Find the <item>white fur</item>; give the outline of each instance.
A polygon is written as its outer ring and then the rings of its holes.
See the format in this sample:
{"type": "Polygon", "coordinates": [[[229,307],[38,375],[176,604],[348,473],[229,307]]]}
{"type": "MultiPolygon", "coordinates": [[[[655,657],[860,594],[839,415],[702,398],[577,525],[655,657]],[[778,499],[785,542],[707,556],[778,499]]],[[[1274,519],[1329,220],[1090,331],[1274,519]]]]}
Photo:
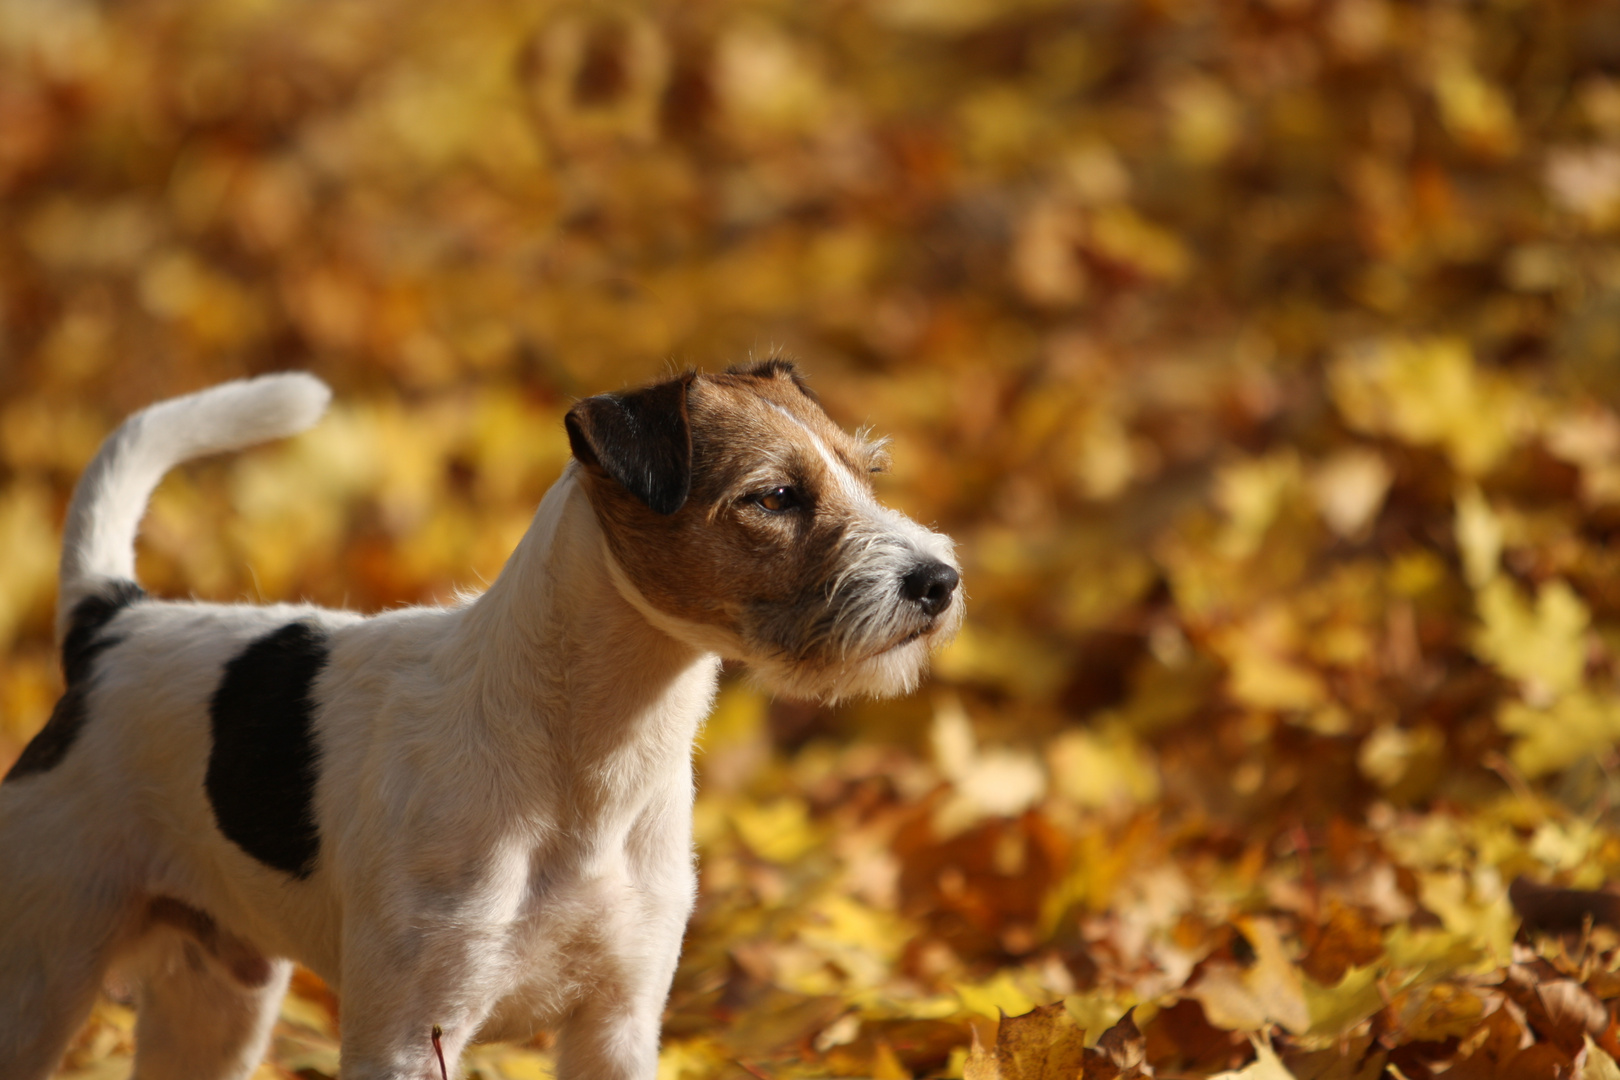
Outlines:
{"type": "Polygon", "coordinates": [[[105,443],[77,484],[65,523],[57,627],[60,642],[66,618],[78,600],[105,579],[134,580],[134,540],[149,497],[164,474],[182,461],[252,445],[299,432],[313,425],[325,411],[331,391],[314,376],[296,371],[225,383],[197,393],[159,403],[127,419],[105,443]]]}
{"type": "MultiPolygon", "coordinates": [[[[474,1033],[507,1037],[556,1028],[561,1077],[653,1078],[661,1013],[694,897],[691,744],[715,692],[719,661],[712,647],[652,618],[613,562],[574,465],[544,497],[529,530],[489,591],[456,607],[399,609],[370,617],[300,605],[251,606],[144,600],[119,611],[104,632],[117,640],[96,658],[85,729],[55,768],[0,783],[0,1078],[38,1080],[50,1074],[110,967],[132,988],[139,1007],[136,1076],[142,1080],[221,1080],[247,1077],[261,1058],[293,960],[311,967],[341,993],[344,1080],[422,1080],[439,1075],[429,1033],[438,1025],[452,1063],[474,1033]],[[314,686],[319,857],[305,880],[261,864],[220,833],[203,785],[211,743],[209,705],[224,665],[257,638],[296,619],[325,629],[331,653],[314,686]],[[241,950],[270,959],[268,983],[246,987],[186,932],[149,922],[154,897],[171,898],[210,916],[241,950]]],[[[146,499],[165,469],[184,459],[303,429],[326,405],[326,387],[304,374],[234,383],[154,406],[127,421],[107,442],[79,484],[66,527],[59,631],[66,632],[74,603],[133,571],[132,542],[146,499]]],[[[949,560],[949,541],[873,504],[863,573],[903,573],[921,552],[949,560]]],[[[915,680],[927,643],[913,642],[876,656],[851,656],[846,689],[915,680]]],[[[857,637],[877,641],[884,628],[862,626],[857,637]]],[[[788,667],[767,676],[791,685],[788,667]]]]}

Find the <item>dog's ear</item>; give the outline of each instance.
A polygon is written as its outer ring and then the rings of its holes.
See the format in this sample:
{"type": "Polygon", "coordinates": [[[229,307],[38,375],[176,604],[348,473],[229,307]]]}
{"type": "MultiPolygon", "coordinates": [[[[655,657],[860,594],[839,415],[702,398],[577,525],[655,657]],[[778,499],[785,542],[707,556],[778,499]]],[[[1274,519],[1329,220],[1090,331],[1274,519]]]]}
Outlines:
{"type": "Polygon", "coordinates": [[[658,514],[671,515],[684,505],[691,487],[692,444],[687,404],[688,388],[695,375],[689,373],[672,380],[629,393],[596,395],[576,403],[566,415],[565,424],[574,456],[585,466],[600,469],[658,514]]]}

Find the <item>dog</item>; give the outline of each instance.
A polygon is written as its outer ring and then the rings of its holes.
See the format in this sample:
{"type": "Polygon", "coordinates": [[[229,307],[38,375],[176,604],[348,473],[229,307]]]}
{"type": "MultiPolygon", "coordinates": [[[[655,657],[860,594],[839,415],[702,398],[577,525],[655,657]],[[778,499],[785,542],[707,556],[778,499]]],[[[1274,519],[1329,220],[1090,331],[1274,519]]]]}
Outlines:
{"type": "Polygon", "coordinates": [[[962,618],[962,588],[951,540],[878,503],[869,474],[885,468],[885,447],[836,427],[791,362],[774,359],[577,401],[564,418],[573,456],[493,585],[450,606],[394,609],[371,616],[298,604],[228,605],[151,598],[134,582],[134,539],[151,490],[179,462],[304,431],[325,411],[330,391],[311,375],[290,372],[230,383],[148,407],[110,435],[78,483],[65,521],[57,627],[67,690],[0,785],[0,1077],[33,1080],[50,1075],[111,972],[137,1006],[135,1076],[143,1080],[247,1078],[262,1057],[295,962],[314,970],[342,996],[341,1057],[344,1080],[428,1080],[473,1038],[512,1038],[554,1029],[560,1078],[654,1078],[660,1022],[696,891],[691,832],[693,740],[712,704],[722,658],[741,660],[768,690],[813,700],[907,692],[962,618]]]}

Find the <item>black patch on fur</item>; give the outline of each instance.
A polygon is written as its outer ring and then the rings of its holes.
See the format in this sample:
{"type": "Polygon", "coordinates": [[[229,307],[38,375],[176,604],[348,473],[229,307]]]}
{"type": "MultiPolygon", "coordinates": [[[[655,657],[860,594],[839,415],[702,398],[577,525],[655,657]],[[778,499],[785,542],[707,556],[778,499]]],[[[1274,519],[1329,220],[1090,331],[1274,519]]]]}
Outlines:
{"type": "Polygon", "coordinates": [[[210,703],[212,742],[204,784],[219,830],[247,854],[265,864],[301,879],[312,873],[320,842],[312,804],[319,762],[313,731],[313,682],[329,658],[329,647],[325,631],[307,622],[293,622],[253,642],[228,664],[210,703]]]}
{"type": "Polygon", "coordinates": [[[101,633],[121,610],[146,597],[145,592],[133,581],[119,580],[110,584],[103,592],[85,597],[74,607],[62,648],[62,664],[66,688],[45,725],[27,745],[5,777],[6,781],[49,771],[63,760],[77,738],[87,719],[87,692],[92,679],[95,658],[124,639],[101,633]]]}
{"type": "Polygon", "coordinates": [[[679,511],[690,493],[692,474],[692,443],[686,393],[695,375],[689,374],[630,393],[598,395],[576,403],[564,419],[573,454],[582,464],[605,473],[654,511],[665,516],[679,511]]]}

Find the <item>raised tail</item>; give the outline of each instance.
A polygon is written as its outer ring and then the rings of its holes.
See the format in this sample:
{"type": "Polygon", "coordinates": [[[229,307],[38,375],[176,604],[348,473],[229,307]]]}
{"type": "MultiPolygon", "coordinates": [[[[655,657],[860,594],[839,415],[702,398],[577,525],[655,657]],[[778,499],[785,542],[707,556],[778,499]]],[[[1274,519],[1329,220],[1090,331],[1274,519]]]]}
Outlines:
{"type": "Polygon", "coordinates": [[[225,383],[193,394],[159,402],[129,417],[103,444],[75,487],[65,523],[56,627],[58,640],[63,639],[77,603],[115,583],[134,581],[134,541],[150,495],[166,472],[181,462],[214,453],[238,449],[305,430],[319,419],[331,398],[328,386],[310,374],[290,372],[225,383]]]}

